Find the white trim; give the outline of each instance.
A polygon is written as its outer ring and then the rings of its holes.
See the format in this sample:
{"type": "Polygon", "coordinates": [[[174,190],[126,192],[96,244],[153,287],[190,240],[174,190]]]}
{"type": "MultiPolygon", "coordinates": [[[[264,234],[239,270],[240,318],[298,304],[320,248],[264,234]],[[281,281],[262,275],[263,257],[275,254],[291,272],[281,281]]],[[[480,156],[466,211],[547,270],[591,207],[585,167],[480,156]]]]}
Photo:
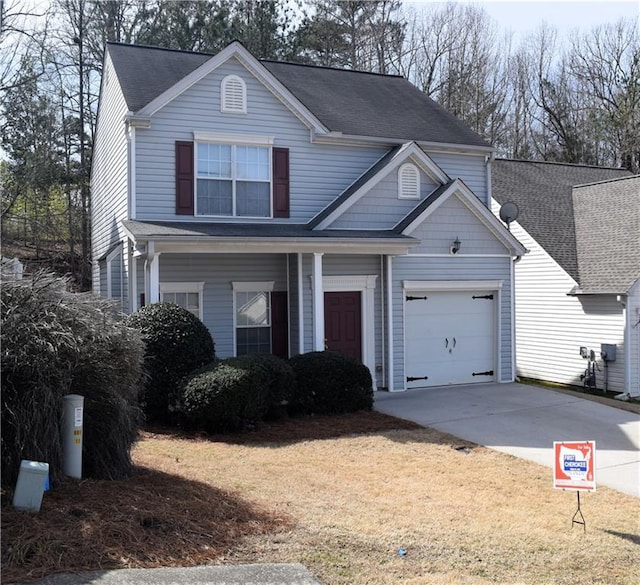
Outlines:
{"type": "Polygon", "coordinates": [[[325,347],[324,314],[324,302],[322,270],[322,253],[313,252],[313,258],[312,293],[313,315],[313,351],[323,351],[325,347]]]}
{"type": "Polygon", "coordinates": [[[477,290],[497,291],[502,289],[504,280],[472,280],[450,281],[434,281],[412,280],[403,280],[403,289],[406,291],[426,290],[439,291],[454,291],[477,290]]]}
{"type": "Polygon", "coordinates": [[[159,286],[160,294],[160,301],[162,302],[165,293],[198,293],[198,316],[202,321],[203,315],[203,299],[205,282],[201,281],[202,282],[160,282],[159,286]]]}
{"type": "Polygon", "coordinates": [[[387,370],[388,374],[387,388],[390,392],[394,391],[394,335],[393,312],[393,287],[392,270],[393,256],[387,256],[387,267],[386,276],[387,280],[386,284],[387,288],[387,321],[388,335],[387,339],[388,347],[387,353],[388,365],[387,370]]]}
{"type": "Polygon", "coordinates": [[[232,281],[232,288],[234,292],[272,292],[274,289],[275,281],[232,281]]]}
{"type": "Polygon", "coordinates": [[[199,142],[222,143],[232,145],[245,145],[268,146],[272,146],[275,140],[274,136],[246,134],[222,133],[206,131],[193,130],[193,137],[194,141],[199,142]]]}
{"type": "MultiPolygon", "coordinates": [[[[330,292],[361,292],[361,324],[362,358],[363,364],[368,367],[371,373],[374,387],[376,390],[375,369],[375,291],[378,275],[352,275],[348,276],[323,276],[322,281],[323,293],[330,292]]],[[[323,308],[324,306],[324,294],[323,296],[323,308]]]]}
{"type": "Polygon", "coordinates": [[[410,142],[403,145],[386,165],[348,198],[344,201],[325,218],[312,229],[317,230],[323,230],[328,227],[350,208],[368,192],[386,177],[393,172],[410,157],[413,157],[411,161],[440,186],[450,180],[448,176],[437,163],[430,158],[415,142],[410,142]]]}
{"type": "Polygon", "coordinates": [[[246,84],[240,76],[236,75],[227,75],[222,80],[220,86],[220,110],[222,113],[245,114],[247,113],[247,91],[246,84]],[[240,97],[241,101],[240,107],[231,107],[229,104],[229,100],[228,87],[230,83],[236,84],[240,91],[241,95],[240,97]]]}
{"type": "Polygon", "coordinates": [[[128,124],[128,130],[127,134],[129,150],[128,155],[128,202],[127,219],[136,220],[136,207],[137,203],[136,190],[136,137],[135,126],[131,124],[128,124]]]}
{"type": "Polygon", "coordinates": [[[138,298],[137,277],[137,265],[138,263],[137,258],[133,253],[133,242],[129,242],[129,253],[128,255],[130,268],[129,271],[129,288],[130,292],[129,305],[129,312],[132,313],[136,312],[139,308],[138,298]]]}
{"type": "Polygon", "coordinates": [[[398,173],[398,191],[397,195],[398,199],[411,200],[420,200],[420,173],[416,165],[411,162],[406,162],[399,166],[397,173],[398,173]],[[415,184],[411,184],[411,189],[410,191],[406,181],[407,177],[405,173],[410,172],[414,174],[413,179],[415,179],[415,184]]]}
{"type": "Polygon", "coordinates": [[[511,254],[507,253],[503,254],[462,254],[458,253],[454,255],[450,253],[413,253],[410,251],[405,255],[406,257],[417,258],[421,257],[428,258],[449,258],[454,257],[461,258],[459,257],[470,258],[514,258],[511,254]]]}

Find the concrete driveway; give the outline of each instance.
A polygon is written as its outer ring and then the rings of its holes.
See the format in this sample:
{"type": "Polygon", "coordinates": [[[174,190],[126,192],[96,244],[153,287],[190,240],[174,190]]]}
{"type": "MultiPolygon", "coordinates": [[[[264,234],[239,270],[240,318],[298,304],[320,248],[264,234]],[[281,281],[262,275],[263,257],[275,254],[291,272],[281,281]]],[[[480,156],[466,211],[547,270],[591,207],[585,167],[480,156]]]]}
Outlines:
{"type": "MultiPolygon", "coordinates": [[[[485,384],[419,389],[396,393],[377,392],[375,396],[375,410],[445,432],[472,442],[553,468],[553,441],[596,440],[596,483],[640,498],[640,415],[621,409],[588,400],[583,397],[529,385],[511,383],[506,384],[485,384]]],[[[552,486],[553,476],[550,470],[549,481],[552,486]]]]}

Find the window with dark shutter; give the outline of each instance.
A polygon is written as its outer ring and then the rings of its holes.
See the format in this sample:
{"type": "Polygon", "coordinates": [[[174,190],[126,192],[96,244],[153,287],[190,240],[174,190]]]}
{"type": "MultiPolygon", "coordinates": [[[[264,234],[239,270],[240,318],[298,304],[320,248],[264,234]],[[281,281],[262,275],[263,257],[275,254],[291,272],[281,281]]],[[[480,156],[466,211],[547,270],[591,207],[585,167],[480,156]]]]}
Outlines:
{"type": "Polygon", "coordinates": [[[273,148],[272,156],[273,166],[273,207],[274,217],[289,218],[289,149],[285,148],[273,148]]]}
{"type": "Polygon", "coordinates": [[[176,215],[194,215],[194,146],[193,142],[176,141],[175,146],[175,156],[176,160],[175,164],[176,186],[176,215]]]}

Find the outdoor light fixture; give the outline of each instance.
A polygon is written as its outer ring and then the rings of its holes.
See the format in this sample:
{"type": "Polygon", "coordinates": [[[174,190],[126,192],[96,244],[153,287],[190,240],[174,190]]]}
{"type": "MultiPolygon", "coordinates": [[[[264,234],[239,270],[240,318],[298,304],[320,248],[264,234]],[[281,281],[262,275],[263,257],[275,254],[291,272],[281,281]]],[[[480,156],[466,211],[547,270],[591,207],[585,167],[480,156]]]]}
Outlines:
{"type": "Polygon", "coordinates": [[[460,250],[461,246],[461,242],[457,236],[456,238],[452,245],[449,251],[453,254],[455,254],[460,250]]]}

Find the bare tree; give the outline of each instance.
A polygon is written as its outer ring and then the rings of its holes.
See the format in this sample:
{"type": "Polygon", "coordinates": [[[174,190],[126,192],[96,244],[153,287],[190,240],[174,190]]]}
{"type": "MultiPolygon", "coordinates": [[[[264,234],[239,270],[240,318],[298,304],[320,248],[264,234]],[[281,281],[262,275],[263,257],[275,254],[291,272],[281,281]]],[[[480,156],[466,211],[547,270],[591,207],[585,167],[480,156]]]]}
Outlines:
{"type": "Polygon", "coordinates": [[[619,164],[635,172],[640,172],[640,35],[637,21],[621,20],[616,23],[596,27],[589,33],[573,37],[569,57],[569,71],[580,84],[582,89],[592,100],[590,117],[600,138],[600,163],[607,164],[619,164]]]}

